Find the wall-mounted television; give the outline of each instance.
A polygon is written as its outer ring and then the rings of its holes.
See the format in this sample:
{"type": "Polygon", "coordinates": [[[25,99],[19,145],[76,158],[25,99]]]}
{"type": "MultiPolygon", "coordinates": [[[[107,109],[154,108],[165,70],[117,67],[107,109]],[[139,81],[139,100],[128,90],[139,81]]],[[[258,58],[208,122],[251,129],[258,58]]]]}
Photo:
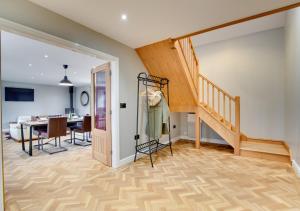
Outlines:
{"type": "Polygon", "coordinates": [[[34,89],[23,88],[5,87],[5,101],[17,101],[30,102],[34,101],[34,89]]]}

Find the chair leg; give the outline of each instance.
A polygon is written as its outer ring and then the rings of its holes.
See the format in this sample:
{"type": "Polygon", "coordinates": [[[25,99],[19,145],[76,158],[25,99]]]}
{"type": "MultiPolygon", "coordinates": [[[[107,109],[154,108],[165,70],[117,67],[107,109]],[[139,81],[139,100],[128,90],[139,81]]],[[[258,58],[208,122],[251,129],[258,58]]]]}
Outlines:
{"type": "Polygon", "coordinates": [[[57,145],[57,138],[55,136],[55,148],[57,145]]]}
{"type": "Polygon", "coordinates": [[[91,137],[91,132],[88,132],[87,137],[87,142],[91,142],[91,139],[90,141],[91,137]]]}
{"type": "Polygon", "coordinates": [[[83,138],[81,139],[82,138],[76,138],[76,134],[75,130],[74,133],[73,137],[74,141],[73,144],[75,145],[84,146],[88,146],[92,144],[90,142],[89,144],[86,140],[85,134],[83,132],[82,135],[83,133],[83,138]],[[79,141],[76,143],[76,139],[79,141]]]}

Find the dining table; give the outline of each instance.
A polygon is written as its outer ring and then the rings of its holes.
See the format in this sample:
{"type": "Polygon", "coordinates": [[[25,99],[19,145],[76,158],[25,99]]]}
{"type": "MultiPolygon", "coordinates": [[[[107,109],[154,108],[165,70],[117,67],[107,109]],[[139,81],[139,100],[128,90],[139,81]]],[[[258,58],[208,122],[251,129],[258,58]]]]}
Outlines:
{"type": "MultiPolygon", "coordinates": [[[[33,146],[32,142],[33,140],[33,132],[35,128],[40,127],[47,127],[48,123],[48,119],[44,120],[38,120],[22,122],[20,123],[21,131],[22,146],[22,150],[30,156],[32,156],[32,152],[33,146]],[[29,147],[28,152],[25,147],[24,131],[24,126],[29,127],[29,147]]],[[[83,121],[83,118],[70,118],[72,119],[67,119],[67,126],[73,125],[77,123],[79,123],[83,121]]]]}

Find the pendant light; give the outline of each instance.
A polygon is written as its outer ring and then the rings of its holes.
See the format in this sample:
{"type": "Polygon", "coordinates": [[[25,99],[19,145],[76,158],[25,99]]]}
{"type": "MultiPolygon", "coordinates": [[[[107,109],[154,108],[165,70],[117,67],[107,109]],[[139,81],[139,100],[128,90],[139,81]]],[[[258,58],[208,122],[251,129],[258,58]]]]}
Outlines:
{"type": "Polygon", "coordinates": [[[63,67],[65,71],[65,75],[63,79],[60,81],[59,85],[62,86],[73,86],[72,82],[69,80],[68,79],[67,74],[66,76],[66,71],[68,67],[68,65],[64,64],[63,67]]]}

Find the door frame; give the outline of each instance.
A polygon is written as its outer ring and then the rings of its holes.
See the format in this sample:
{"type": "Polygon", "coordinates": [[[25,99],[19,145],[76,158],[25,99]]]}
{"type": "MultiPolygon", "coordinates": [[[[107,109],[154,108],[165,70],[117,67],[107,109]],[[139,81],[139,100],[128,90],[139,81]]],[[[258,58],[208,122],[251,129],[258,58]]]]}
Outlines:
{"type": "MultiPolygon", "coordinates": [[[[1,133],[0,140],[0,148],[1,146],[0,154],[1,160],[0,165],[1,169],[0,170],[1,178],[0,185],[1,189],[0,198],[0,210],[4,210],[5,202],[5,195],[4,178],[4,165],[3,148],[3,142],[2,125],[2,87],[2,81],[0,80],[0,86],[1,90],[0,97],[1,104],[0,105],[0,129],[1,133]]],[[[0,79],[2,78],[2,63],[1,56],[2,58],[1,37],[2,34],[0,29],[0,79]]]]}
{"type": "MultiPolygon", "coordinates": [[[[111,66],[111,103],[111,107],[112,113],[111,118],[112,150],[112,167],[115,168],[119,167],[120,160],[119,149],[120,145],[119,140],[119,58],[109,54],[91,48],[72,41],[67,40],[32,28],[1,18],[0,19],[0,33],[3,31],[12,33],[26,37],[49,44],[77,52],[83,54],[91,56],[110,62],[111,66]]],[[[1,150],[3,153],[3,148],[1,144],[1,150]]],[[[1,111],[2,113],[2,107],[0,107],[1,111]]],[[[1,72],[1,66],[0,68],[0,74],[1,72]]],[[[2,80],[1,77],[0,75],[0,80],[2,80]]]]}

